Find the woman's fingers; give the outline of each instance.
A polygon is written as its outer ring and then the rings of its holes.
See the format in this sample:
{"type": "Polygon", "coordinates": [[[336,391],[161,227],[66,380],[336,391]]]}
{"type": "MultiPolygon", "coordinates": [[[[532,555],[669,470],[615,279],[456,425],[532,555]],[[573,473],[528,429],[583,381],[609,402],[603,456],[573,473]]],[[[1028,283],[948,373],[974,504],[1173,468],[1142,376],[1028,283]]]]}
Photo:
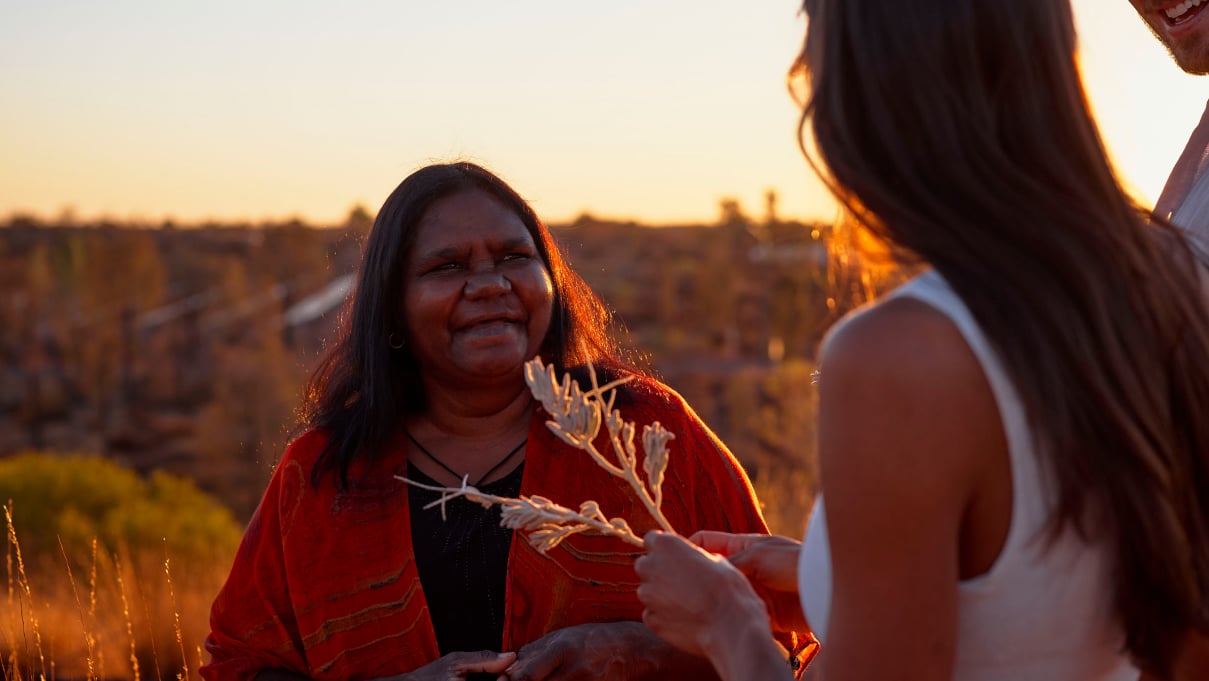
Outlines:
{"type": "Polygon", "coordinates": [[[647,534],[644,538],[646,553],[635,562],[635,569],[642,581],[636,594],[644,606],[643,621],[650,630],[670,644],[689,653],[700,654],[704,652],[700,641],[709,625],[709,617],[702,614],[709,609],[702,596],[708,593],[708,576],[702,567],[710,562],[703,551],[676,535],[655,531],[647,534]]]}
{"type": "Polygon", "coordinates": [[[751,542],[746,548],[729,556],[728,560],[754,583],[766,588],[782,591],[797,592],[797,569],[801,546],[799,542],[784,537],[774,536],[766,536],[760,541],[751,542]]]}
{"type": "Polygon", "coordinates": [[[735,534],[726,532],[707,530],[695,532],[688,540],[706,551],[724,556],[729,556],[742,551],[762,539],[766,539],[768,535],[754,534],[735,534]]]}
{"type": "Polygon", "coordinates": [[[473,652],[451,653],[458,656],[452,667],[456,673],[463,674],[478,672],[501,674],[516,660],[516,653],[512,652],[497,653],[493,651],[479,651],[473,652]]]}
{"type": "Polygon", "coordinates": [[[653,631],[670,644],[687,652],[700,655],[704,654],[710,641],[729,625],[728,619],[752,617],[767,622],[767,611],[745,577],[722,557],[710,553],[674,534],[651,532],[644,539],[647,552],[634,564],[642,582],[636,594],[644,606],[643,622],[653,631]]]}

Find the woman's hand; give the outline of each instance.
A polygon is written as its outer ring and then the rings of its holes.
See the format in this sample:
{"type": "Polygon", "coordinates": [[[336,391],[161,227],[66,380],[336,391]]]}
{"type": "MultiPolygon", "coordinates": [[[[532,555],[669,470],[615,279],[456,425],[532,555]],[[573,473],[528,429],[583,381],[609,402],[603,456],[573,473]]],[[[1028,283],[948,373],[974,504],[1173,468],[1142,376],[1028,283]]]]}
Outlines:
{"type": "Polygon", "coordinates": [[[712,678],[710,663],[705,659],[687,655],[668,646],[645,626],[637,621],[578,625],[554,631],[520,649],[515,663],[505,671],[509,681],[550,681],[660,679],[690,679],[712,678]]]}
{"type": "Polygon", "coordinates": [[[709,552],[723,556],[747,578],[768,609],[774,631],[803,632],[811,630],[802,609],[797,580],[797,568],[801,547],[801,542],[781,536],[756,534],[735,534],[713,531],[700,531],[691,536],[689,540],[709,552]]]}
{"type": "Polygon", "coordinates": [[[491,651],[479,651],[475,652],[456,652],[450,653],[412,672],[380,681],[463,681],[471,673],[481,672],[499,675],[516,660],[516,654],[512,652],[498,653],[491,651]]]}
{"type": "Polygon", "coordinates": [[[711,554],[675,535],[654,531],[645,536],[646,554],[636,561],[635,568],[642,582],[636,594],[645,606],[643,620],[651,630],[672,645],[692,654],[707,655],[715,646],[723,641],[727,627],[733,624],[756,624],[768,628],[769,617],[765,605],[742,573],[722,557],[711,554]]]}

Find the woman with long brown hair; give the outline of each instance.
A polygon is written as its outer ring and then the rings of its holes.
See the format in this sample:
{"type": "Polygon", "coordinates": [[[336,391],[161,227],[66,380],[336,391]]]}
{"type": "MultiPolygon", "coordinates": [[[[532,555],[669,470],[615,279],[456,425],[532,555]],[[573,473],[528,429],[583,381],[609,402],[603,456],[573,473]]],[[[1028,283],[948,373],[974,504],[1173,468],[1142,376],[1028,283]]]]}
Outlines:
{"type": "MultiPolygon", "coordinates": [[[[632,564],[638,551],[613,537],[575,535],[544,555],[501,524],[500,511],[459,497],[443,504],[440,491],[409,487],[400,476],[436,488],[468,485],[501,497],[541,495],[572,507],[591,497],[609,517],[627,517],[638,532],[657,526],[632,490],[554,434],[545,424],[550,417],[526,386],[523,367],[538,355],[589,389],[592,370],[605,382],[628,377],[613,395],[628,419],[643,425],[659,422],[674,430],[681,465],[667,477],[662,511],[677,528],[767,532],[750,484],[738,462],[678,394],[625,359],[633,353],[616,344],[612,313],[565,261],[548,227],[511,185],[484,167],[463,161],[424,166],[405,178],[385,201],[374,222],[340,333],[314,374],[301,415],[302,433],[288,446],[246,531],[230,573],[211,610],[210,659],[199,671],[207,681],[446,681],[450,679],[700,679],[709,663],[670,647],[642,626],[632,564]]],[[[603,428],[596,444],[603,449],[610,435],[603,428]]],[[[814,651],[803,638],[799,653],[814,651]]]]}
{"type": "Polygon", "coordinates": [[[817,154],[816,166],[853,218],[907,261],[927,266],[923,274],[839,323],[824,343],[820,361],[819,444],[823,490],[803,543],[706,533],[693,538],[701,547],[731,557],[729,562],[669,535],[648,536],[649,555],[638,562],[647,625],[676,645],[709,654],[724,678],[775,678],[779,662],[765,635],[769,620],[808,619],[823,645],[819,658],[825,679],[1136,679],[1141,671],[1172,679],[1184,641],[1209,633],[1209,317],[1196,256],[1179,232],[1137,205],[1121,187],[1099,136],[1080,80],[1071,7],[1063,0],[807,0],[810,27],[796,71],[809,82],[802,123],[817,154]]]}

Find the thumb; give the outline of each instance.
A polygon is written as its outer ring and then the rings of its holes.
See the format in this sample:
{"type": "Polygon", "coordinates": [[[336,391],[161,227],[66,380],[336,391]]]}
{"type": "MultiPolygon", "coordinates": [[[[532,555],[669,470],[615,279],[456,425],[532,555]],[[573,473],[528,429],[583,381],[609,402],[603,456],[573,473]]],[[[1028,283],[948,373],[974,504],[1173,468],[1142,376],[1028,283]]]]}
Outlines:
{"type": "Polygon", "coordinates": [[[500,674],[516,660],[516,652],[507,652],[497,653],[493,651],[486,650],[484,651],[459,653],[459,658],[454,667],[454,671],[461,674],[479,672],[500,674]]]}

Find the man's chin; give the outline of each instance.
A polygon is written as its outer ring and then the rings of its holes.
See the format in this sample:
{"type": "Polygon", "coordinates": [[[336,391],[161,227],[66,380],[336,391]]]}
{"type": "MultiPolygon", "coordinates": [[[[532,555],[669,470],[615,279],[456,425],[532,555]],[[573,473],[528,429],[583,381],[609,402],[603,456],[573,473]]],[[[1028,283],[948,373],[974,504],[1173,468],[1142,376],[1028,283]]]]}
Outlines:
{"type": "Polygon", "coordinates": [[[1191,58],[1182,58],[1178,55],[1173,55],[1173,57],[1180,68],[1190,75],[1201,76],[1209,75],[1209,55],[1201,55],[1191,58]]]}
{"type": "Polygon", "coordinates": [[[1152,33],[1167,50],[1172,59],[1184,71],[1192,75],[1209,75],[1209,6],[1200,15],[1194,18],[1191,25],[1186,26],[1182,29],[1171,26],[1157,17],[1150,16],[1146,17],[1146,22],[1152,33]]]}
{"type": "Polygon", "coordinates": [[[1206,12],[1196,20],[1202,25],[1195,33],[1176,36],[1168,43],[1169,50],[1173,58],[1179,67],[1186,72],[1193,75],[1204,75],[1209,74],[1209,12],[1206,12]]]}
{"type": "Polygon", "coordinates": [[[1160,38],[1172,59],[1182,70],[1191,75],[1209,75],[1209,36],[1206,36],[1206,40],[1198,42],[1194,49],[1190,46],[1180,44],[1156,33],[1156,36],[1160,38]]]}

